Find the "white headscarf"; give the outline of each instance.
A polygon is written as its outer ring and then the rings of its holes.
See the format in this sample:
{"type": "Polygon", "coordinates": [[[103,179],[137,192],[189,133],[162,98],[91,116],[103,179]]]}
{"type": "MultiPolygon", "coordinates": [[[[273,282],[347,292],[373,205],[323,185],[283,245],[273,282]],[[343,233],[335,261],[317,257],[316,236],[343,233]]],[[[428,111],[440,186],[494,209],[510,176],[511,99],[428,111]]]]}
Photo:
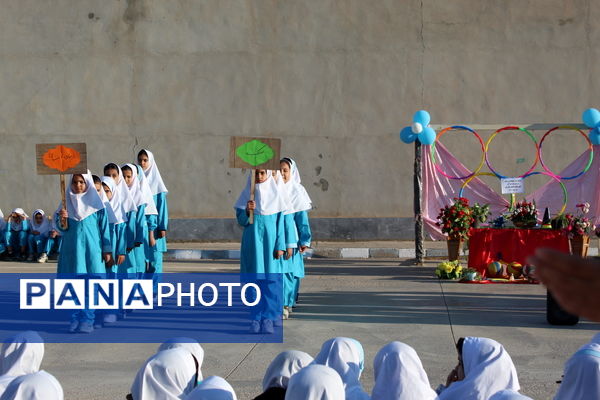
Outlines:
{"type": "Polygon", "coordinates": [[[52,228],[51,225],[50,220],[46,217],[45,212],[41,209],[37,209],[32,213],[31,223],[32,231],[38,231],[41,236],[46,236],[52,228]],[[37,214],[41,215],[43,219],[42,223],[39,225],[36,223],[35,218],[37,214]]]}
{"type": "Polygon", "coordinates": [[[15,334],[5,340],[0,351],[0,375],[5,375],[14,377],[39,371],[44,354],[44,342],[37,332],[33,331],[26,331],[15,334]]]}
{"type": "Polygon", "coordinates": [[[296,162],[290,158],[284,158],[282,161],[290,164],[290,178],[287,183],[284,183],[286,189],[290,200],[292,210],[291,213],[310,210],[312,207],[312,202],[306,190],[302,184],[296,162]]]}
{"type": "Polygon", "coordinates": [[[193,359],[189,351],[181,348],[175,348],[159,352],[149,359],[138,372],[131,388],[131,393],[134,400],[153,400],[157,399],[166,400],[173,400],[182,399],[193,390],[195,384],[194,380],[196,373],[196,367],[193,359]]]}
{"type": "Polygon", "coordinates": [[[0,210],[0,231],[4,231],[4,230],[6,226],[6,222],[4,218],[4,215],[1,209],[0,210]]]}
{"type": "Polygon", "coordinates": [[[290,378],[301,369],[312,363],[313,359],[310,355],[301,351],[289,350],[281,353],[272,361],[268,367],[262,382],[263,392],[273,387],[280,388],[287,388],[290,378]]]}
{"type": "Polygon", "coordinates": [[[14,379],[7,387],[4,393],[0,396],[0,400],[63,400],[64,396],[62,387],[56,378],[50,374],[44,371],[40,371],[31,374],[23,375],[14,379]]]}
{"type": "Polygon", "coordinates": [[[204,351],[200,344],[196,340],[191,338],[181,337],[175,337],[170,339],[169,339],[160,345],[158,349],[159,352],[165,350],[176,348],[182,348],[190,352],[196,360],[198,364],[198,381],[203,380],[201,369],[203,363],[204,355],[204,351]]]}
{"type": "Polygon", "coordinates": [[[27,219],[29,217],[22,208],[15,208],[12,212],[9,221],[11,224],[10,229],[14,231],[21,231],[23,228],[23,221],[27,219]],[[16,213],[22,217],[21,221],[17,223],[13,221],[12,220],[12,213],[16,213]]]}
{"type": "Polygon", "coordinates": [[[145,215],[158,215],[158,212],[154,200],[152,192],[142,168],[138,165],[136,165],[140,189],[146,206],[145,211],[145,215]]]}
{"type": "Polygon", "coordinates": [[[169,193],[164,183],[152,152],[146,149],[141,149],[148,155],[148,160],[149,166],[144,172],[146,176],[153,195],[161,193],[169,193]]]}
{"type": "Polygon", "coordinates": [[[508,353],[501,344],[492,339],[475,337],[466,337],[463,344],[462,355],[465,376],[464,380],[453,383],[438,396],[440,400],[450,399],[473,400],[487,399],[493,394],[501,390],[508,389],[518,391],[520,388],[516,369],[508,353]]]}
{"type": "Polygon", "coordinates": [[[563,380],[555,397],[554,400],[579,399],[596,399],[600,398],[600,334],[596,334],[590,342],[582,347],[565,363],[563,380]]]}
{"type": "Polygon", "coordinates": [[[374,358],[374,367],[375,383],[371,397],[374,400],[428,400],[437,398],[437,393],[431,387],[427,375],[415,350],[411,347],[403,343],[395,341],[388,344],[381,349],[374,358]]]}
{"type": "MultiPolygon", "coordinates": [[[[116,190],[118,193],[117,199],[120,206],[125,214],[136,211],[137,207],[135,202],[123,177],[122,171],[120,167],[114,163],[110,163],[105,166],[105,169],[108,165],[113,164],[117,167],[118,175],[116,182],[116,190]]],[[[113,191],[113,199],[111,199],[111,204],[115,196],[115,191],[113,191]]]]}
{"type": "Polygon", "coordinates": [[[206,379],[187,396],[184,400],[237,400],[237,398],[233,388],[225,379],[217,376],[211,376],[206,379]]]}
{"type": "Polygon", "coordinates": [[[360,376],[364,367],[364,353],[359,342],[353,339],[342,337],[337,337],[324,342],[320,351],[314,359],[314,364],[324,365],[333,368],[340,376],[343,382],[347,400],[365,399],[369,399],[368,394],[363,390],[359,381],[360,376]]]}
{"type": "Polygon", "coordinates": [[[507,389],[505,390],[499,391],[489,398],[489,400],[533,400],[531,398],[521,394],[519,392],[512,390],[507,389]]]}
{"type": "Polygon", "coordinates": [[[344,385],[338,373],[332,368],[321,365],[317,365],[313,364],[304,368],[292,376],[289,383],[286,391],[285,400],[345,400],[344,385]]]}
{"type": "Polygon", "coordinates": [[[128,218],[123,208],[123,205],[120,201],[120,196],[121,194],[113,178],[106,176],[101,177],[102,184],[108,186],[112,193],[112,198],[109,200],[106,194],[103,189],[101,191],[103,196],[102,197],[105,207],[107,211],[107,215],[110,223],[116,224],[120,224],[128,221],[128,218]]]}
{"type": "MultiPolygon", "coordinates": [[[[81,174],[86,184],[86,190],[80,194],[76,194],[72,192],[71,184],[75,175],[71,175],[67,182],[66,193],[66,202],[69,218],[78,221],[80,221],[100,210],[104,209],[104,205],[94,185],[93,179],[89,171],[85,174],[81,174]]],[[[62,210],[62,202],[59,206],[57,211],[62,210]]]]}
{"type": "MultiPolygon", "coordinates": [[[[284,193],[282,192],[280,184],[275,179],[272,171],[268,169],[266,180],[262,183],[256,183],[255,194],[255,201],[256,205],[255,214],[262,215],[270,215],[282,212],[286,212],[288,208],[288,204],[284,193]]],[[[250,197],[251,176],[249,174],[246,186],[240,195],[234,207],[235,208],[245,210],[250,197]]]]}
{"type": "Polygon", "coordinates": [[[122,169],[127,166],[132,172],[132,181],[131,185],[125,183],[135,204],[138,208],[143,205],[147,204],[146,200],[143,198],[141,190],[137,176],[137,168],[135,165],[127,163],[128,164],[123,164],[120,168],[122,169]]]}

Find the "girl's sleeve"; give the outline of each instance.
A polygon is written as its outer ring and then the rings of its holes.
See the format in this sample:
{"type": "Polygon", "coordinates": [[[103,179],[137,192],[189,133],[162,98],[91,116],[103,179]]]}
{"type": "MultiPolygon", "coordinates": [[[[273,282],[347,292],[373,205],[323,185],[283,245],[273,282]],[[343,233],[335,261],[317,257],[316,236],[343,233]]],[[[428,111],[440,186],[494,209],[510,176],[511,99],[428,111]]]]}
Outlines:
{"type": "Polygon", "coordinates": [[[126,227],[126,223],[121,223],[116,225],[115,226],[115,234],[116,242],[115,255],[126,255],[127,253],[126,249],[127,249],[126,227]]]}
{"type": "Polygon", "coordinates": [[[147,223],[149,231],[155,231],[157,228],[157,215],[148,215],[147,217],[146,215],[147,221],[147,223]]]}
{"type": "Polygon", "coordinates": [[[294,214],[288,214],[284,216],[284,229],[286,248],[298,248],[298,241],[299,241],[296,227],[294,218],[294,214]]]}
{"type": "Polygon", "coordinates": [[[277,214],[276,225],[276,236],[275,251],[282,250],[280,251],[285,251],[286,249],[285,237],[284,216],[282,212],[277,214]]]}
{"type": "Polygon", "coordinates": [[[138,209],[136,217],[136,221],[135,228],[136,226],[135,242],[138,243],[143,243],[144,241],[144,225],[146,224],[145,211],[146,206],[147,205],[143,204],[138,209]]]}
{"type": "Polygon", "coordinates": [[[167,199],[167,193],[159,193],[157,196],[156,207],[158,211],[158,222],[157,220],[158,225],[157,230],[162,231],[168,231],[168,223],[169,217],[167,199]]]}
{"type": "Polygon", "coordinates": [[[56,229],[60,232],[64,232],[67,230],[63,229],[62,225],[60,221],[61,218],[59,214],[57,213],[55,213],[54,221],[55,223],[56,229]]]}
{"type": "Polygon", "coordinates": [[[295,213],[294,216],[295,223],[298,231],[299,237],[300,245],[310,247],[312,237],[309,220],[308,213],[307,211],[300,211],[302,212],[295,213]]]}
{"type": "Polygon", "coordinates": [[[245,210],[237,209],[236,207],[236,215],[237,221],[240,226],[245,227],[249,225],[249,218],[245,210]]]}
{"type": "Polygon", "coordinates": [[[103,209],[97,212],[98,216],[98,223],[99,231],[103,253],[112,253],[112,246],[108,218],[106,213],[103,209]]]}

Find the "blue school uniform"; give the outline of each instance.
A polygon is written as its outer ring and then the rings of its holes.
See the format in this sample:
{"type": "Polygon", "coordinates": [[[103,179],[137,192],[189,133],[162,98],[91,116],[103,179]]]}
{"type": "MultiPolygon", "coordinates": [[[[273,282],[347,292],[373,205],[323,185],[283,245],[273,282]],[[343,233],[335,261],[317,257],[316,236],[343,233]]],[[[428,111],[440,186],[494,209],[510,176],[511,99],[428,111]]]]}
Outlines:
{"type": "Polygon", "coordinates": [[[148,244],[148,227],[146,215],[145,216],[146,205],[144,203],[138,207],[136,214],[135,229],[136,230],[135,237],[135,243],[137,246],[131,251],[130,255],[135,261],[135,267],[136,265],[135,274],[140,280],[146,271],[146,247],[148,244]]]}
{"type": "Polygon", "coordinates": [[[12,247],[16,253],[20,253],[20,248],[28,246],[28,239],[30,227],[28,219],[24,219],[21,223],[21,230],[13,230],[14,223],[9,220],[7,224],[5,235],[5,240],[7,247],[12,247]]]}
{"type": "Polygon", "coordinates": [[[309,220],[308,211],[301,211],[293,214],[294,216],[294,220],[298,234],[298,249],[295,250],[292,259],[294,266],[293,271],[293,275],[295,283],[294,289],[292,307],[296,303],[298,296],[301,281],[305,274],[305,270],[303,254],[298,251],[301,246],[310,247],[312,238],[309,220]]]}
{"type": "Polygon", "coordinates": [[[153,230],[156,243],[154,247],[148,247],[152,250],[149,255],[147,274],[153,278],[155,292],[158,284],[161,280],[161,275],[163,271],[163,253],[167,251],[166,237],[158,238],[158,231],[168,231],[168,222],[169,216],[168,212],[167,193],[165,192],[152,195],[159,215],[154,215],[148,216],[148,227],[153,230]]]}
{"type": "Polygon", "coordinates": [[[134,278],[137,270],[137,265],[135,257],[133,255],[133,251],[136,241],[136,225],[137,211],[131,211],[126,214],[128,220],[124,223],[125,227],[125,236],[126,250],[126,260],[120,265],[116,266],[118,275],[124,278],[134,278]]]}

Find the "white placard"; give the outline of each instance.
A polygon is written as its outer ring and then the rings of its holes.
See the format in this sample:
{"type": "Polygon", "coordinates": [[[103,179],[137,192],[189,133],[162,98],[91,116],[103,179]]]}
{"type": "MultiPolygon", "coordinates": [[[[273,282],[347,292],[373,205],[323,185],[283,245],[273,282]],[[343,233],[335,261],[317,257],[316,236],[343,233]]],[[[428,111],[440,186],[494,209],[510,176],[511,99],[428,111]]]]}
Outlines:
{"type": "Polygon", "coordinates": [[[501,188],[502,194],[508,194],[523,193],[525,192],[524,185],[524,178],[502,178],[501,181],[501,188]]]}

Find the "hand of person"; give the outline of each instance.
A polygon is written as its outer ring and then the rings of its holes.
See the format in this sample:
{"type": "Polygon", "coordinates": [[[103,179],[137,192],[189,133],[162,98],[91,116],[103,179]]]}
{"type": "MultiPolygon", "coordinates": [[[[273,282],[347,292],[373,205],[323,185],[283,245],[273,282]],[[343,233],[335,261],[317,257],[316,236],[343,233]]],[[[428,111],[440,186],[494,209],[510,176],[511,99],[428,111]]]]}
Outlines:
{"type": "Polygon", "coordinates": [[[596,259],[584,258],[549,249],[538,249],[534,255],[526,261],[535,267],[535,275],[548,289],[561,306],[567,311],[577,315],[600,323],[600,265],[600,261],[596,259]]]}
{"type": "Polygon", "coordinates": [[[453,383],[459,381],[458,370],[458,366],[451,371],[447,378],[446,385],[444,386],[448,387],[453,383]]]}
{"type": "Polygon", "coordinates": [[[113,266],[112,265],[113,258],[111,253],[103,253],[103,260],[107,265],[112,264],[109,266],[113,266]]]}
{"type": "Polygon", "coordinates": [[[58,233],[54,230],[52,230],[49,235],[51,239],[52,238],[56,238],[58,235],[58,233]]]}
{"type": "Polygon", "coordinates": [[[62,218],[68,218],[69,215],[67,210],[65,209],[61,209],[60,213],[59,211],[59,216],[62,218]]]}
{"type": "Polygon", "coordinates": [[[285,256],[285,260],[289,260],[293,255],[293,248],[287,248],[285,256]]]}
{"type": "Polygon", "coordinates": [[[309,246],[300,246],[299,251],[301,252],[299,253],[304,253],[308,247],[309,246]]]}
{"type": "Polygon", "coordinates": [[[126,258],[126,256],[121,254],[119,255],[117,255],[116,264],[116,265],[120,265],[124,263],[126,258]]]}
{"type": "Polygon", "coordinates": [[[156,238],[155,240],[154,235],[150,235],[149,238],[149,244],[152,248],[153,247],[156,245],[156,238]]]}
{"type": "Polygon", "coordinates": [[[159,231],[158,232],[158,238],[162,238],[166,237],[166,232],[165,230],[161,230],[159,231]]]}
{"type": "Polygon", "coordinates": [[[284,252],[283,250],[277,250],[274,255],[275,257],[275,259],[279,259],[283,256],[284,252]]]}
{"type": "Polygon", "coordinates": [[[246,209],[247,211],[254,210],[256,209],[256,205],[255,201],[249,201],[248,200],[246,209]]]}

